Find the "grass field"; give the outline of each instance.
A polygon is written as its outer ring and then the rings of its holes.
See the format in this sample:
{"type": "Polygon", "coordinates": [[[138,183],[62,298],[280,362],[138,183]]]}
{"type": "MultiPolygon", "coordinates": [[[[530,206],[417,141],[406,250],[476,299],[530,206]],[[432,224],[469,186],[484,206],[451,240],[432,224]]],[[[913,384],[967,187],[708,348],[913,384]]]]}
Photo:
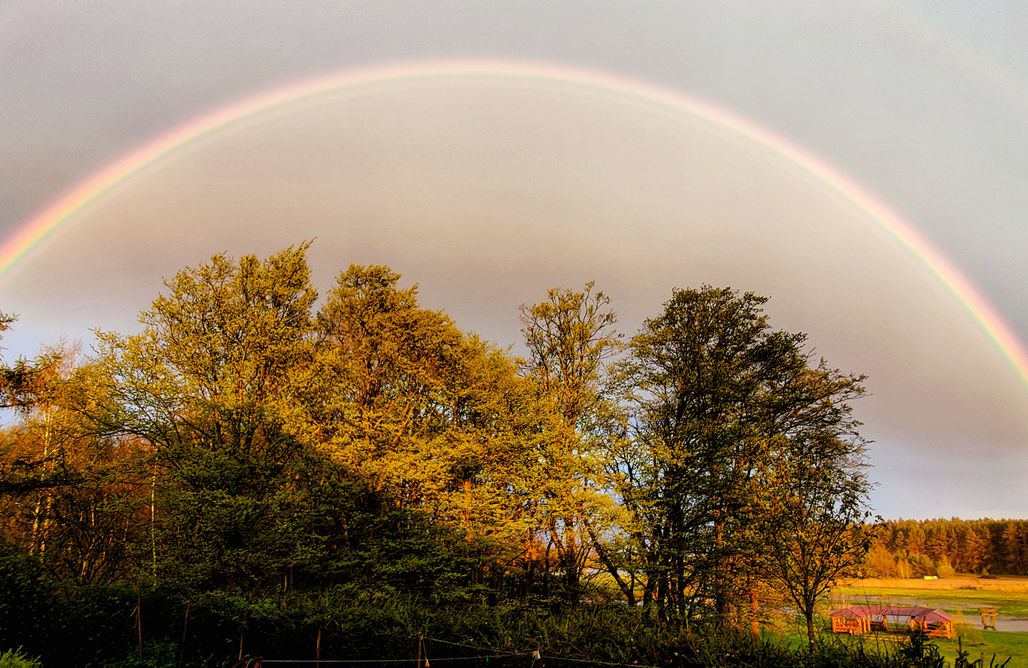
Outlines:
{"type": "MultiPolygon", "coordinates": [[[[961,646],[971,660],[982,658],[984,666],[989,666],[991,657],[995,655],[999,664],[1008,657],[1013,657],[1007,667],[1028,666],[1028,578],[1008,578],[982,579],[969,576],[934,580],[892,579],[867,579],[850,582],[836,587],[831,594],[831,609],[863,603],[890,603],[938,608],[950,613],[957,625],[958,640],[935,639],[942,654],[952,662],[961,646]],[[978,610],[983,607],[997,608],[999,627],[1015,629],[1011,631],[983,630],[978,610]]],[[[895,638],[870,636],[865,641],[871,643],[895,643],[895,638]]]]}

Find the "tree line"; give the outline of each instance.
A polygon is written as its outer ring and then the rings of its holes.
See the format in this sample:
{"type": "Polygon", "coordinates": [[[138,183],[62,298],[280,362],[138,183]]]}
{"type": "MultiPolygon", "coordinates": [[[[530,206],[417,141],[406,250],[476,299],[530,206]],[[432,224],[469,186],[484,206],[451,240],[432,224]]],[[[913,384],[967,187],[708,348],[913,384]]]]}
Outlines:
{"type": "Polygon", "coordinates": [[[984,575],[1028,575],[1028,521],[983,519],[967,520],[954,518],[925,520],[890,520],[882,522],[867,555],[866,563],[869,574],[885,577],[918,577],[935,575],[945,577],[958,573],[984,575]]]}
{"type": "MultiPolygon", "coordinates": [[[[209,262],[180,271],[141,316],[137,334],[99,331],[88,355],[61,345],[3,367],[0,390],[10,416],[0,444],[0,566],[8,575],[0,647],[24,645],[42,653],[61,651],[42,637],[47,606],[79,604],[79,626],[97,610],[131,610],[137,634],[98,630],[81,644],[102,655],[98,637],[162,640],[184,663],[261,644],[255,627],[279,646],[308,644],[355,623],[356,601],[368,620],[402,600],[444,617],[447,610],[542,610],[551,615],[605,609],[627,629],[626,614],[671,644],[684,642],[683,628],[757,629],[764,600],[782,600],[805,616],[811,647],[815,641],[814,611],[836,578],[860,568],[869,543],[865,444],[850,405],[864,394],[863,377],[837,371],[809,350],[804,335],[772,328],[761,296],[725,288],[674,289],[661,310],[630,338],[622,337],[609,298],[594,286],[551,289],[538,303],[520,307],[524,354],[520,357],[461,329],[443,312],[421,306],[416,289],[387,267],[352,265],[321,300],[311,281],[304,244],[267,257],[214,255],[209,262]]],[[[653,658],[639,634],[635,658],[653,658]]],[[[372,644],[364,654],[381,657],[385,646],[372,644]]]]}

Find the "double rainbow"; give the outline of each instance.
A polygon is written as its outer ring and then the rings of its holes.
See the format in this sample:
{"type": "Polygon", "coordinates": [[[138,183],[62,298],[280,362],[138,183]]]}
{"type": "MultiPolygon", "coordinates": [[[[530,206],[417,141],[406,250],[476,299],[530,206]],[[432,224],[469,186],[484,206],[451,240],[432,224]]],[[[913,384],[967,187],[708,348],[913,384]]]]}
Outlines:
{"type": "Polygon", "coordinates": [[[923,266],[961,303],[1005,358],[1028,390],[1028,356],[1019,340],[992,307],[961,273],[900,215],[858,183],[805,149],[741,116],[691,96],[623,76],[548,63],[480,60],[426,61],[363,68],[328,74],[274,89],[215,110],[168,131],[91,175],[26,223],[0,246],[0,277],[31,255],[45,240],[99,200],[137,175],[226,131],[280,113],[285,113],[330,94],[360,94],[387,86],[423,85],[472,78],[530,86],[547,86],[626,99],[698,123],[743,142],[803,172],[879,226],[923,266]]]}

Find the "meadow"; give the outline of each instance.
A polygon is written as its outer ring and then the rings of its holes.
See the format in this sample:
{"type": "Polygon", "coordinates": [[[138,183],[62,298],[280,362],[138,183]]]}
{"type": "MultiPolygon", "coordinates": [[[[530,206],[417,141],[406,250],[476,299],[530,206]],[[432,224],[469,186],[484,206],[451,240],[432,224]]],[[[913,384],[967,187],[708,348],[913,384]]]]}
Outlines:
{"type": "MultiPolygon", "coordinates": [[[[972,576],[964,576],[931,580],[897,579],[866,579],[847,582],[832,589],[830,609],[866,603],[892,603],[900,605],[919,605],[941,609],[951,614],[957,626],[957,639],[934,639],[943,656],[951,662],[962,649],[970,660],[983,659],[983,665],[988,666],[994,655],[998,664],[1008,657],[1013,657],[1008,666],[1028,666],[1028,577],[979,578],[972,576]],[[979,608],[996,608],[998,630],[983,630],[979,608]]],[[[896,640],[888,634],[867,636],[865,643],[891,644],[896,640]]]]}

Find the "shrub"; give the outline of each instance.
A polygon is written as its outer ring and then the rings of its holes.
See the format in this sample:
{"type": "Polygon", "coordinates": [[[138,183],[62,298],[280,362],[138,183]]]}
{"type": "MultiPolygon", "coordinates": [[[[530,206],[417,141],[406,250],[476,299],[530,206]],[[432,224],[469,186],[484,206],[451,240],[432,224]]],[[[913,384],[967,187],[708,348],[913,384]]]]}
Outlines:
{"type": "Polygon", "coordinates": [[[936,572],[939,577],[948,578],[955,576],[955,570],[951,564],[947,555],[942,555],[936,566],[936,572]]]}

